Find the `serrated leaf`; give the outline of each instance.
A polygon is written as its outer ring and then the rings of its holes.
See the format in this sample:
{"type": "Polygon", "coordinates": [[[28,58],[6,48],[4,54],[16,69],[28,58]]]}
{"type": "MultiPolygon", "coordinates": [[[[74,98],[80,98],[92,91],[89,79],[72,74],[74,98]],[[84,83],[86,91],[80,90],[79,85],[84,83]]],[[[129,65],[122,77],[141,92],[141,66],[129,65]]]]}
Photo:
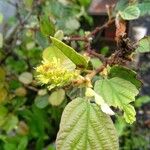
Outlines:
{"type": "Polygon", "coordinates": [[[135,97],[138,93],[138,91],[134,85],[130,82],[126,80],[116,77],[109,79],[105,79],[96,81],[95,86],[94,88],[97,93],[102,96],[107,103],[111,106],[122,108],[123,104],[128,104],[136,99],[135,98],[135,97]]]}
{"type": "Polygon", "coordinates": [[[63,113],[60,125],[60,129],[57,136],[56,142],[56,146],[57,150],[71,150],[75,149],[86,150],[93,150],[91,149],[100,150],[117,150],[119,149],[118,144],[118,138],[113,124],[109,116],[103,113],[96,104],[92,104],[89,102],[81,98],[77,98],[68,104],[65,109],[63,113]]]}
{"type": "Polygon", "coordinates": [[[118,77],[126,80],[129,81],[137,87],[138,90],[140,88],[142,83],[141,82],[141,81],[137,79],[137,73],[135,72],[134,71],[122,66],[113,66],[110,70],[108,76],[109,78],[118,77]]]}
{"type": "Polygon", "coordinates": [[[107,103],[111,106],[117,107],[122,110],[124,110],[125,114],[124,116],[127,122],[128,122],[132,123],[135,119],[133,114],[133,110],[129,105],[130,102],[135,101],[135,97],[138,93],[138,91],[134,85],[130,82],[126,80],[116,77],[109,79],[105,79],[96,81],[95,86],[94,88],[97,93],[102,96],[107,103]],[[132,117],[128,117],[131,115],[132,115],[132,117]],[[128,111],[129,109],[129,113],[128,111]]]}
{"type": "Polygon", "coordinates": [[[124,9],[124,10],[119,12],[121,16],[124,20],[132,20],[136,19],[140,16],[140,12],[139,8],[135,5],[131,5],[133,6],[129,6],[124,9]]]}
{"type": "Polygon", "coordinates": [[[87,60],[81,55],[78,53],[71,47],[67,45],[61,41],[53,37],[51,37],[52,43],[53,47],[54,46],[60,51],[67,57],[75,64],[79,67],[84,68],[86,68],[88,64],[87,60]]]}
{"type": "Polygon", "coordinates": [[[128,105],[124,105],[123,107],[124,113],[124,117],[127,123],[128,123],[132,124],[136,119],[135,114],[136,116],[136,112],[133,106],[129,104],[128,105]]]}
{"type": "Polygon", "coordinates": [[[65,91],[63,89],[59,89],[55,91],[49,96],[48,100],[51,105],[56,106],[60,105],[63,101],[65,97],[65,91]]]}
{"type": "Polygon", "coordinates": [[[25,84],[30,84],[31,83],[33,79],[33,75],[29,72],[23,72],[19,77],[19,81],[25,84]]]}
{"type": "Polygon", "coordinates": [[[48,36],[53,36],[55,32],[55,27],[53,23],[48,17],[49,16],[41,16],[40,19],[40,29],[43,34],[43,35],[48,36]]]}
{"type": "Polygon", "coordinates": [[[150,36],[145,36],[147,37],[142,38],[139,42],[138,49],[137,47],[136,51],[141,53],[150,52],[150,36]]]}
{"type": "Polygon", "coordinates": [[[46,107],[48,104],[48,95],[43,95],[45,96],[37,96],[35,99],[35,105],[39,108],[41,109],[46,107]]]}

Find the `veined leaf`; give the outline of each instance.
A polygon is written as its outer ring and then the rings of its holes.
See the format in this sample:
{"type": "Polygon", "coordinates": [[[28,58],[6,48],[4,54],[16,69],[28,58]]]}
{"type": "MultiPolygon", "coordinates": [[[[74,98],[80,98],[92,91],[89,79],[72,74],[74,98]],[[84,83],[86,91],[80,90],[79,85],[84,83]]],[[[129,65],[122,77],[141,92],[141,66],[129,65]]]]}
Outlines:
{"type": "Polygon", "coordinates": [[[70,70],[74,70],[76,67],[76,65],[67,57],[55,46],[51,46],[47,48],[46,48],[43,53],[43,59],[45,59],[51,61],[52,61],[55,56],[58,60],[59,58],[61,62],[63,67],[64,67],[70,70]]]}
{"type": "Polygon", "coordinates": [[[150,36],[147,36],[143,38],[139,41],[139,45],[137,49],[136,50],[136,51],[141,53],[150,52],[150,36]]]}
{"type": "Polygon", "coordinates": [[[75,64],[79,67],[84,68],[86,68],[88,64],[87,60],[81,55],[78,53],[72,48],[61,41],[53,37],[51,37],[52,43],[53,47],[54,46],[59,50],[67,57],[75,64]]]}
{"type": "Polygon", "coordinates": [[[136,120],[135,119],[133,116],[135,116],[133,111],[134,111],[129,104],[130,102],[135,101],[135,97],[138,93],[138,91],[134,85],[130,82],[126,80],[116,77],[109,79],[105,79],[96,81],[95,86],[94,88],[97,93],[102,96],[107,103],[111,106],[117,107],[125,111],[125,117],[126,121],[131,123],[136,120]]]}
{"type": "Polygon", "coordinates": [[[119,149],[118,144],[118,138],[113,124],[109,116],[102,112],[96,104],[92,104],[89,102],[81,98],[77,98],[68,104],[65,109],[63,113],[60,125],[60,129],[57,136],[56,144],[57,150],[78,150],[76,149],[85,150],[93,150],[91,149],[100,150],[117,150],[119,149]]]}
{"type": "Polygon", "coordinates": [[[126,122],[131,124],[132,123],[137,119],[135,118],[136,112],[133,106],[129,104],[128,105],[124,105],[123,107],[124,111],[124,117],[126,121],[126,122]]]}
{"type": "Polygon", "coordinates": [[[109,75],[109,78],[118,77],[126,80],[129,81],[137,87],[138,90],[140,88],[142,83],[141,82],[141,81],[137,79],[137,75],[135,71],[134,73],[134,71],[122,66],[116,66],[118,65],[114,66],[110,69],[109,73],[108,77],[109,75]]]}
{"type": "Polygon", "coordinates": [[[135,5],[130,6],[126,7],[123,11],[120,11],[120,13],[121,17],[125,20],[132,20],[136,19],[140,16],[140,12],[139,8],[135,5]]]}

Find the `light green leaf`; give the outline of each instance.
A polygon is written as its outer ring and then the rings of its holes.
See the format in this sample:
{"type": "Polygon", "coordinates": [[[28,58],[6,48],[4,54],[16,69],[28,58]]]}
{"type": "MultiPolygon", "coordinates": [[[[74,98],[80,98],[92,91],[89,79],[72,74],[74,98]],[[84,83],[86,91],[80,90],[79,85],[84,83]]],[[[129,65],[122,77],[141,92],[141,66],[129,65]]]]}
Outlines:
{"type": "Polygon", "coordinates": [[[124,20],[132,20],[136,19],[140,16],[140,12],[139,8],[135,5],[131,5],[133,6],[129,6],[124,9],[124,10],[119,12],[119,13],[124,20]]]}
{"type": "Polygon", "coordinates": [[[33,79],[33,75],[29,72],[23,72],[19,77],[19,81],[25,84],[30,84],[31,83],[33,79]]]}
{"type": "Polygon", "coordinates": [[[137,79],[137,73],[132,70],[129,69],[125,67],[116,65],[116,66],[111,67],[111,68],[108,75],[109,78],[118,77],[126,80],[130,82],[136,86],[138,90],[140,88],[142,83],[141,82],[141,81],[137,79]]]}
{"type": "Polygon", "coordinates": [[[128,123],[132,124],[136,119],[135,114],[136,116],[136,112],[133,106],[129,104],[128,105],[124,105],[123,107],[124,113],[124,117],[127,123],[128,123]]]}
{"type": "Polygon", "coordinates": [[[150,102],[150,96],[146,95],[142,96],[136,99],[135,103],[135,107],[139,108],[143,105],[150,102]]]}
{"type": "Polygon", "coordinates": [[[21,138],[19,144],[17,148],[17,150],[26,150],[26,149],[28,142],[28,138],[25,136],[21,138]]]}
{"type": "Polygon", "coordinates": [[[17,127],[18,119],[15,115],[11,114],[9,114],[6,119],[4,124],[3,125],[3,129],[7,131],[8,132],[9,132],[13,129],[17,127]]]}
{"type": "Polygon", "coordinates": [[[35,99],[35,105],[39,108],[41,109],[46,107],[48,104],[48,95],[43,95],[45,96],[37,96],[35,99]]]}
{"type": "Polygon", "coordinates": [[[67,29],[72,31],[77,30],[80,26],[80,25],[79,21],[75,18],[70,18],[66,21],[66,25],[65,25],[67,29]]]}
{"type": "Polygon", "coordinates": [[[141,53],[150,52],[150,36],[147,36],[145,37],[139,41],[139,45],[137,49],[136,50],[136,51],[141,53]]]}
{"type": "Polygon", "coordinates": [[[97,93],[102,96],[107,103],[111,106],[122,108],[122,107],[124,104],[128,104],[133,101],[135,101],[135,97],[138,93],[138,91],[134,85],[130,82],[126,80],[116,77],[109,79],[105,79],[96,81],[95,86],[94,88],[97,93]]]}
{"type": "Polygon", "coordinates": [[[0,34],[0,48],[4,47],[3,46],[3,36],[1,32],[0,34]]]}
{"type": "Polygon", "coordinates": [[[0,11],[0,25],[3,21],[3,15],[0,11]]]}
{"type": "MultiPolygon", "coordinates": [[[[117,107],[125,111],[125,114],[129,113],[131,112],[127,112],[128,110],[131,111],[132,108],[129,106],[128,105],[130,102],[135,101],[135,97],[138,93],[138,91],[136,87],[130,82],[126,80],[116,77],[109,79],[105,79],[96,81],[95,86],[94,88],[97,93],[102,96],[107,103],[111,106],[117,107]]],[[[132,116],[132,118],[130,118],[130,123],[135,120],[134,119],[132,116]]],[[[125,115],[125,118],[127,122],[129,122],[129,118],[128,120],[127,118],[127,115],[125,115]]],[[[132,115],[133,116],[133,113],[132,115]]]]}
{"type": "Polygon", "coordinates": [[[48,36],[53,36],[55,33],[55,27],[53,23],[48,17],[49,16],[41,16],[40,19],[40,29],[43,34],[43,35],[48,36]]]}
{"type": "Polygon", "coordinates": [[[55,33],[54,38],[55,38],[61,41],[63,40],[64,34],[62,30],[59,30],[55,33]]]}
{"type": "Polygon", "coordinates": [[[57,150],[78,150],[76,149],[85,150],[93,150],[91,149],[100,150],[117,150],[119,149],[118,144],[118,138],[113,124],[109,116],[103,113],[96,104],[92,104],[86,100],[85,100],[81,98],[77,98],[68,104],[65,109],[63,113],[60,125],[60,129],[57,136],[56,142],[56,146],[57,150]]]}
{"type": "Polygon", "coordinates": [[[95,69],[96,69],[102,65],[102,61],[101,63],[100,59],[96,58],[91,58],[90,60],[92,64],[92,65],[94,68],[95,69]]]}
{"type": "Polygon", "coordinates": [[[60,51],[67,57],[75,64],[79,67],[84,68],[86,68],[88,64],[87,60],[81,55],[78,53],[72,48],[59,40],[53,37],[51,37],[52,43],[53,47],[54,46],[60,51]]]}
{"type": "Polygon", "coordinates": [[[58,59],[60,59],[62,66],[63,67],[64,67],[70,70],[74,70],[76,67],[76,65],[67,57],[55,46],[51,45],[53,46],[51,46],[47,48],[43,51],[43,59],[45,59],[49,61],[52,61],[54,57],[58,59]]]}
{"type": "Polygon", "coordinates": [[[59,89],[55,91],[49,96],[48,100],[51,105],[56,106],[60,105],[63,101],[65,97],[65,91],[63,89],[59,89]]]}

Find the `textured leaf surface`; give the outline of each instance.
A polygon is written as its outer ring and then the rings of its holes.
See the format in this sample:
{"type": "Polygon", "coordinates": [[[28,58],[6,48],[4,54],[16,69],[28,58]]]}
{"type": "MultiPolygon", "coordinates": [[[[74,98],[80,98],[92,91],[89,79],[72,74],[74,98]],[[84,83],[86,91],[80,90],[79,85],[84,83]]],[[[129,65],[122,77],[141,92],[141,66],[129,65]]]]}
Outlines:
{"type": "Polygon", "coordinates": [[[124,10],[120,12],[121,17],[125,20],[132,20],[137,19],[140,15],[140,11],[138,7],[133,5],[134,6],[129,6],[124,9],[124,10]]]}
{"type": "Polygon", "coordinates": [[[118,140],[114,126],[109,116],[103,113],[96,104],[92,104],[85,100],[81,98],[77,98],[68,104],[65,109],[63,113],[60,125],[60,129],[57,136],[56,144],[57,150],[108,150],[118,150],[118,140]]]}
{"type": "Polygon", "coordinates": [[[118,107],[122,110],[124,110],[125,114],[124,116],[127,122],[130,123],[134,122],[135,120],[135,114],[133,108],[132,109],[129,105],[130,102],[135,101],[135,97],[138,93],[138,91],[134,85],[130,82],[126,80],[116,77],[109,79],[105,79],[97,81],[96,80],[95,86],[94,88],[97,93],[102,96],[107,103],[111,106],[118,107]]]}
{"type": "Polygon", "coordinates": [[[72,48],[59,40],[53,37],[51,37],[52,43],[53,47],[54,46],[59,50],[67,57],[75,64],[79,67],[84,68],[86,68],[88,64],[87,60],[81,55],[78,53],[72,48]]]}
{"type": "Polygon", "coordinates": [[[137,73],[125,67],[119,66],[113,66],[110,70],[109,74],[109,78],[118,77],[126,80],[129,81],[137,87],[138,90],[141,86],[141,81],[137,79],[137,73]]]}
{"type": "Polygon", "coordinates": [[[150,36],[146,36],[148,37],[145,37],[139,41],[139,45],[137,49],[135,50],[142,53],[149,52],[150,52],[150,36]]]}

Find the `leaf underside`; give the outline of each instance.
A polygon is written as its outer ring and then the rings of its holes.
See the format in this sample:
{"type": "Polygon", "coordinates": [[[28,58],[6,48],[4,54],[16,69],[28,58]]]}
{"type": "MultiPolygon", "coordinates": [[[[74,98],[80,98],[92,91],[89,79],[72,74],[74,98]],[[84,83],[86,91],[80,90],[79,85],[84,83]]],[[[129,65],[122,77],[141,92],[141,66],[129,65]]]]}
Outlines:
{"type": "Polygon", "coordinates": [[[103,113],[100,109],[96,104],[92,104],[89,102],[81,98],[77,98],[68,104],[65,109],[63,113],[60,125],[60,129],[57,136],[56,142],[56,146],[57,150],[109,150],[117,150],[119,149],[118,142],[118,138],[113,124],[109,116],[103,113]]]}

